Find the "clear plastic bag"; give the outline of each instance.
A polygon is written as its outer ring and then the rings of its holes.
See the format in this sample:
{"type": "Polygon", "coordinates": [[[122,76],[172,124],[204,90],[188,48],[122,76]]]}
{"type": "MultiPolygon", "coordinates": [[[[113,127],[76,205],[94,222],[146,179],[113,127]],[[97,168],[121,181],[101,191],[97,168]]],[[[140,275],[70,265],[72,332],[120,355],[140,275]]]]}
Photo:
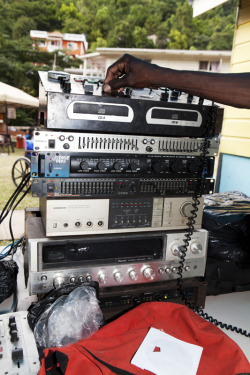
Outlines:
{"type": "Polygon", "coordinates": [[[38,346],[47,348],[50,347],[58,347],[76,342],[82,339],[86,339],[93,335],[100,327],[103,321],[103,315],[96,297],[96,292],[93,287],[83,286],[75,289],[68,295],[64,295],[60,297],[49,307],[48,307],[40,317],[35,326],[34,331],[35,338],[38,346]]]}

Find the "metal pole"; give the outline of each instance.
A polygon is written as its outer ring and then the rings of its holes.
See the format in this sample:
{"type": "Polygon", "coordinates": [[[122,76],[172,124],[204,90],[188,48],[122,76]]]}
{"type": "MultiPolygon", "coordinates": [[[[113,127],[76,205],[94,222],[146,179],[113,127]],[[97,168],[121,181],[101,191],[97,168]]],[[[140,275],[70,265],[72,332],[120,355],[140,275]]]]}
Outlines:
{"type": "Polygon", "coordinates": [[[8,149],[8,156],[9,154],[9,149],[8,134],[8,120],[7,107],[7,103],[5,100],[5,115],[6,129],[7,138],[8,146],[7,145],[8,149]]]}

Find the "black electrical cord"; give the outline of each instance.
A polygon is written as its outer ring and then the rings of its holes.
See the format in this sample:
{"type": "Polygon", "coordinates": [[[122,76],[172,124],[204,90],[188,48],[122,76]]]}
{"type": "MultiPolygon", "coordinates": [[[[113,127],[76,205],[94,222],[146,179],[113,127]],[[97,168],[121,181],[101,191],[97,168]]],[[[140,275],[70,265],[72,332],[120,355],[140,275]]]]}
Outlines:
{"type": "Polygon", "coordinates": [[[22,179],[20,183],[5,205],[3,211],[1,212],[0,219],[0,225],[8,215],[11,210],[11,214],[9,220],[9,229],[11,237],[12,242],[10,246],[10,248],[5,254],[1,255],[0,254],[0,259],[3,259],[10,255],[12,255],[13,260],[13,256],[16,252],[18,247],[23,240],[23,237],[19,240],[15,242],[12,227],[12,217],[15,209],[22,200],[30,190],[30,187],[24,192],[23,193],[19,200],[15,203],[20,194],[29,181],[30,177],[30,173],[27,173],[22,179]]]}
{"type": "Polygon", "coordinates": [[[18,196],[22,191],[27,184],[30,178],[30,174],[28,172],[22,179],[20,183],[5,205],[1,213],[0,218],[0,225],[8,215],[18,196]]]}
{"type": "Polygon", "coordinates": [[[11,235],[12,243],[11,247],[9,252],[12,253],[12,259],[13,257],[13,256],[16,251],[16,249],[14,252],[14,248],[17,248],[17,246],[14,247],[14,237],[12,229],[12,216],[16,207],[17,207],[19,203],[20,203],[30,190],[31,187],[29,185],[29,188],[24,192],[22,196],[18,201],[12,210],[9,221],[9,230],[11,235]]]}
{"type": "MultiPolygon", "coordinates": [[[[200,168],[198,181],[192,199],[194,203],[192,204],[193,208],[191,215],[188,219],[187,226],[187,232],[183,241],[184,243],[180,257],[180,260],[177,274],[180,276],[177,280],[177,288],[180,295],[185,304],[199,315],[205,319],[219,327],[227,330],[234,331],[242,335],[250,338],[250,333],[243,329],[222,322],[213,317],[200,308],[193,302],[190,299],[186,294],[183,282],[183,271],[184,263],[188,247],[189,246],[194,229],[195,220],[197,216],[198,206],[201,204],[199,199],[203,196],[205,179],[203,177],[203,171],[206,166],[208,150],[209,146],[209,137],[205,135],[204,141],[201,148],[201,158],[202,162],[200,168]]],[[[213,103],[210,113],[210,117],[207,122],[207,133],[208,135],[211,128],[215,124],[217,108],[213,103]]]]}

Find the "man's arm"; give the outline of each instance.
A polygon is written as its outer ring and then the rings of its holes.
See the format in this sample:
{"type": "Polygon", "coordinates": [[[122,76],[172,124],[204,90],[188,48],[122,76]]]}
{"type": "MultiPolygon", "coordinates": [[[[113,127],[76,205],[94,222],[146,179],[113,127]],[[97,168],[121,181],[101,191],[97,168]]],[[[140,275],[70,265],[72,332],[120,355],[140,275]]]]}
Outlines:
{"type": "Polygon", "coordinates": [[[125,87],[140,88],[148,87],[153,88],[165,87],[182,91],[223,104],[241,108],[250,108],[250,73],[230,73],[226,74],[201,72],[197,71],[182,71],[165,68],[149,63],[126,54],[109,67],[107,73],[104,83],[104,92],[110,92],[124,89],[125,87]]]}

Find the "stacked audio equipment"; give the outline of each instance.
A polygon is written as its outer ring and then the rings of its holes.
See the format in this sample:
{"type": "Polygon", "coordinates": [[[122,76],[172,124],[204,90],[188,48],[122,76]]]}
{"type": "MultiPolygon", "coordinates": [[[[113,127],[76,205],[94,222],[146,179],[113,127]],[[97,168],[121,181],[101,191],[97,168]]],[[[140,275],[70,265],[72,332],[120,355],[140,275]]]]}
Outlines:
{"type": "Polygon", "coordinates": [[[214,136],[216,116],[216,105],[204,105],[203,99],[165,88],[157,90],[132,90],[128,87],[124,92],[111,95],[102,92],[102,79],[90,79],[61,72],[40,72],[39,103],[39,116],[41,128],[34,133],[34,150],[31,157],[32,196],[40,198],[40,217],[27,217],[26,228],[27,246],[26,265],[30,294],[43,294],[65,283],[98,281],[100,302],[104,309],[109,309],[108,316],[112,318],[112,308],[116,307],[116,314],[124,310],[124,304],[129,306],[148,300],[183,300],[183,285],[187,285],[194,302],[203,307],[206,295],[201,301],[196,290],[204,290],[203,278],[205,270],[208,233],[201,229],[203,206],[202,194],[212,194],[214,187],[214,160],[218,150],[218,140],[214,136]]]}

